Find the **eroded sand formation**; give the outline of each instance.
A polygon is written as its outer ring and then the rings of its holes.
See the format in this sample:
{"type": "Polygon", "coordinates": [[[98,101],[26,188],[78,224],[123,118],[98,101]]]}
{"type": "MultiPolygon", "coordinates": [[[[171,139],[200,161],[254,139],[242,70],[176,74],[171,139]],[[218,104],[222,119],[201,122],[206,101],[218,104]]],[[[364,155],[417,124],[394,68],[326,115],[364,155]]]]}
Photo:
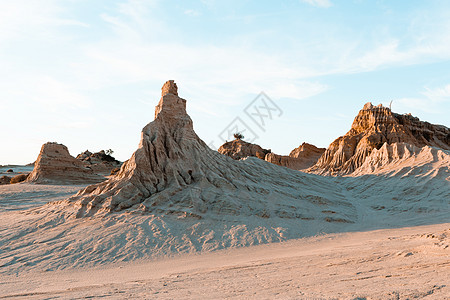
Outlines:
{"type": "MultiPolygon", "coordinates": [[[[448,221],[450,195],[448,167],[450,151],[425,148],[399,147],[387,144],[372,152],[368,163],[373,174],[384,174],[388,176],[330,177],[304,173],[284,168],[253,157],[235,160],[211,150],[194,132],[191,119],[186,112],[186,100],[178,97],[176,84],[171,80],[164,85],[161,99],[156,108],[155,120],[143,128],[139,148],[121,168],[118,174],[101,183],[90,185],[73,196],[65,199],[67,192],[46,205],[28,210],[22,214],[4,213],[0,219],[1,242],[0,247],[0,272],[12,273],[24,270],[52,270],[75,267],[85,267],[144,258],[167,256],[171,254],[213,250],[281,241],[324,233],[402,227],[448,221]],[[389,170],[396,170],[398,176],[390,175],[389,170]]],[[[25,183],[13,193],[8,190],[0,194],[4,201],[14,202],[16,198],[30,197],[25,183]]],[[[42,204],[50,196],[44,190],[35,196],[42,204]]],[[[37,186],[32,184],[27,186],[35,190],[37,186]]]]}
{"type": "Polygon", "coordinates": [[[306,143],[304,143],[290,152],[289,156],[285,156],[279,155],[272,153],[267,154],[265,158],[266,161],[295,170],[304,170],[314,165],[325,151],[325,148],[317,148],[316,146],[306,143]]]}
{"type": "Polygon", "coordinates": [[[265,157],[268,153],[272,153],[270,149],[264,149],[258,145],[246,142],[241,139],[236,139],[229,142],[224,143],[218,150],[219,153],[226,155],[236,160],[248,157],[256,157],[261,159],[265,159],[265,157]]]}
{"type": "MultiPolygon", "coordinates": [[[[186,112],[186,100],[178,97],[176,85],[172,80],[163,85],[161,99],[155,110],[155,120],[143,128],[138,149],[122,167],[117,175],[104,182],[89,186],[61,204],[75,208],[77,217],[89,216],[131,209],[147,213],[159,213],[200,218],[210,213],[218,215],[250,215],[266,218],[276,216],[289,219],[314,219],[316,214],[320,214],[321,208],[314,205],[315,201],[328,201],[313,192],[315,186],[319,185],[327,186],[329,183],[307,177],[297,172],[287,173],[274,171],[278,167],[255,158],[237,161],[211,150],[194,132],[192,121],[186,112]]],[[[341,223],[351,222],[351,210],[348,205],[343,205],[330,220],[339,219],[341,223]]],[[[340,195],[333,198],[339,204],[340,195]]]]}
{"type": "MultiPolygon", "coordinates": [[[[371,154],[374,149],[381,149],[386,142],[389,145],[396,143],[404,143],[418,147],[430,146],[446,150],[450,150],[450,129],[441,125],[435,125],[421,121],[417,118],[410,115],[403,115],[394,113],[388,108],[381,105],[373,106],[370,102],[365,104],[356,117],[349,132],[333,141],[315,165],[309,169],[309,172],[324,175],[346,175],[352,173],[363,165],[367,157],[371,154]]],[[[360,169],[359,174],[362,173],[360,169]]]]}
{"type": "Polygon", "coordinates": [[[91,182],[91,183],[103,181],[104,177],[95,174],[92,170],[85,167],[83,163],[71,156],[66,146],[56,143],[48,142],[42,146],[38,157],[35,163],[33,171],[31,172],[26,181],[28,182],[41,183],[76,183],[91,182]]]}
{"type": "Polygon", "coordinates": [[[105,151],[103,150],[93,153],[87,150],[77,155],[76,159],[80,160],[86,167],[93,170],[97,174],[110,175],[111,171],[115,169],[120,167],[122,163],[110,155],[105,153],[105,151]]]}

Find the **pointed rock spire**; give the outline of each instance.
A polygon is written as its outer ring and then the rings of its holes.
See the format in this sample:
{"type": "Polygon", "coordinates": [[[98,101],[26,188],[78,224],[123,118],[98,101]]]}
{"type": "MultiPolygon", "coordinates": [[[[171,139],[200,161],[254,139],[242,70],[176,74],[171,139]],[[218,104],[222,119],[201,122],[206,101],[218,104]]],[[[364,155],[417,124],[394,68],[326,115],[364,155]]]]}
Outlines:
{"type": "Polygon", "coordinates": [[[188,117],[186,110],[186,100],[182,99],[183,98],[178,97],[177,86],[173,80],[166,81],[162,88],[162,95],[160,100],[158,104],[155,109],[155,120],[162,111],[164,116],[172,122],[174,118],[184,118],[188,117]]]}
{"type": "Polygon", "coordinates": [[[168,94],[172,94],[178,96],[178,92],[177,91],[178,89],[176,83],[173,81],[175,80],[170,80],[166,81],[162,88],[162,97],[163,97],[168,94]]]}

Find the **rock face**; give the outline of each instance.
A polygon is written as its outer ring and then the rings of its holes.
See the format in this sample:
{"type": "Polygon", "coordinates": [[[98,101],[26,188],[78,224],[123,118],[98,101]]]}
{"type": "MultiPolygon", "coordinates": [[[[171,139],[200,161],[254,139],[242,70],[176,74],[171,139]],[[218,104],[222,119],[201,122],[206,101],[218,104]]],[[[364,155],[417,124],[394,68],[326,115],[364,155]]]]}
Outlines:
{"type": "MultiPolygon", "coordinates": [[[[325,222],[324,229],[351,223],[353,209],[348,205],[341,205],[342,195],[332,195],[333,199],[329,200],[316,195],[314,191],[318,186],[331,189],[333,184],[310,175],[286,169],[252,157],[241,160],[234,160],[211,149],[194,133],[192,121],[186,112],[186,101],[175,94],[165,92],[175,90],[173,81],[169,81],[164,85],[162,96],[156,108],[156,119],[143,128],[139,146],[130,159],[123,164],[117,175],[104,182],[89,186],[71,198],[52,205],[62,205],[64,213],[70,212],[78,218],[88,216],[103,215],[117,212],[132,211],[147,215],[167,218],[164,222],[175,222],[173,226],[178,226],[178,218],[205,219],[207,229],[218,220],[227,220],[223,228],[216,224],[216,233],[227,230],[230,220],[238,215],[242,218],[257,218],[253,226],[252,222],[244,228],[248,233],[241,235],[237,234],[233,242],[241,245],[246,244],[245,235],[257,236],[262,240],[278,240],[286,238],[289,234],[264,229],[263,236],[260,228],[273,228],[273,220],[266,224],[262,220],[272,217],[281,218],[282,222],[295,222],[298,229],[298,223],[307,223],[318,218],[318,222],[323,222],[324,215],[322,211],[327,204],[318,205],[317,202],[328,203],[335,213],[334,218],[325,222]]],[[[223,237],[224,242],[230,237],[223,237]]]]}
{"type": "MultiPolygon", "coordinates": [[[[382,226],[401,227],[448,222],[450,191],[445,156],[438,152],[415,151],[408,159],[420,157],[423,162],[430,161],[432,165],[425,163],[417,169],[401,167],[402,172],[409,172],[408,176],[364,176],[349,178],[333,178],[300,172],[281,167],[253,157],[236,160],[212,150],[195,134],[190,117],[186,114],[186,101],[175,94],[163,92],[154,121],[144,127],[138,149],[122,166],[118,174],[101,183],[89,186],[70,198],[35,208],[30,214],[17,214],[25,218],[12,227],[1,224],[0,247],[2,271],[15,275],[18,270],[42,270],[89,266],[165,256],[175,253],[207,252],[212,250],[273,242],[330,232],[346,232],[378,229],[382,226]],[[420,172],[436,172],[435,176],[421,177],[420,172]]],[[[381,164],[397,165],[396,152],[386,148],[392,158],[381,164]]],[[[371,167],[378,173],[376,152],[372,151],[371,167]]],[[[174,90],[174,83],[167,82],[167,90],[174,90]]],[[[382,146],[378,151],[384,160],[384,150],[382,146]]],[[[397,150],[403,161],[409,154],[402,155],[397,150]]]]}
{"type": "Polygon", "coordinates": [[[111,171],[121,166],[122,163],[110,155],[106,154],[104,150],[95,153],[91,153],[91,152],[87,150],[76,157],[76,159],[80,160],[86,167],[93,170],[95,174],[110,175],[111,171]]]}
{"type": "Polygon", "coordinates": [[[323,153],[325,152],[326,148],[317,148],[316,146],[306,143],[304,143],[290,152],[289,156],[283,156],[272,153],[270,153],[265,156],[265,160],[269,162],[295,170],[303,170],[307,169],[315,164],[323,153]]]}
{"type": "Polygon", "coordinates": [[[426,146],[437,147],[446,150],[450,150],[450,129],[441,125],[435,125],[421,121],[417,118],[410,115],[403,115],[394,113],[388,108],[381,106],[383,105],[374,106],[370,103],[366,103],[355,118],[350,131],[330,144],[328,148],[315,165],[309,169],[310,172],[325,175],[343,175],[350,174],[361,166],[374,149],[379,149],[386,143],[389,145],[393,143],[406,143],[420,148],[426,146]]]}
{"type": "Polygon", "coordinates": [[[7,176],[1,176],[0,179],[0,185],[10,184],[11,178],[13,177],[7,176]]]}
{"type": "Polygon", "coordinates": [[[83,163],[71,156],[66,146],[56,143],[49,142],[43,145],[39,155],[35,163],[35,167],[26,180],[27,182],[44,183],[80,183],[91,182],[91,183],[103,181],[104,177],[94,174],[93,171],[85,167],[83,163]]]}
{"type": "Polygon", "coordinates": [[[361,166],[350,175],[355,176],[371,174],[394,176],[399,177],[408,175],[425,177],[430,178],[438,176],[446,179],[450,182],[450,151],[443,150],[429,146],[425,146],[421,148],[407,143],[396,143],[390,144],[385,143],[380,149],[374,149],[361,166]]]}
{"type": "Polygon", "coordinates": [[[236,160],[242,159],[248,157],[256,157],[261,159],[265,159],[266,154],[271,153],[271,150],[265,149],[256,144],[252,144],[244,141],[240,139],[236,139],[229,142],[224,143],[218,150],[219,153],[226,155],[236,160]]]}

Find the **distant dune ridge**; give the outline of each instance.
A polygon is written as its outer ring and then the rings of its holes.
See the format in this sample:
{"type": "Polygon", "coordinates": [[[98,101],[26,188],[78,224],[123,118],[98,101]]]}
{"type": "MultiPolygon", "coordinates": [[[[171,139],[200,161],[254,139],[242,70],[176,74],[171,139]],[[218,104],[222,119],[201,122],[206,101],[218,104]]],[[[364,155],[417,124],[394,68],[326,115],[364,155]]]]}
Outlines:
{"type": "MultiPolygon", "coordinates": [[[[366,105],[349,133],[332,144],[313,169],[322,174],[360,174],[365,176],[341,177],[322,176],[287,169],[255,157],[234,160],[211,149],[194,133],[192,121],[186,111],[186,101],[178,96],[178,89],[174,81],[167,81],[162,88],[162,96],[155,110],[155,119],[143,128],[139,145],[129,160],[124,163],[117,174],[102,182],[88,186],[73,196],[31,209],[22,214],[7,215],[0,219],[0,231],[2,235],[0,246],[0,272],[13,272],[23,270],[49,270],[102,264],[182,253],[212,250],[281,241],[324,233],[410,226],[446,222],[450,213],[449,150],[435,148],[446,144],[447,127],[428,124],[407,116],[399,117],[384,108],[366,105]],[[408,140],[402,137],[403,132],[407,133],[408,140]],[[405,142],[416,142],[416,146],[405,142]]],[[[36,190],[36,185],[23,184],[21,189],[27,198],[27,189],[36,190]]],[[[47,159],[47,155],[36,162],[36,173],[47,159]]],[[[21,195],[18,190],[12,199],[6,191],[5,201],[12,201],[21,195]]],[[[48,194],[42,193],[36,196],[47,200],[48,194]]]]}

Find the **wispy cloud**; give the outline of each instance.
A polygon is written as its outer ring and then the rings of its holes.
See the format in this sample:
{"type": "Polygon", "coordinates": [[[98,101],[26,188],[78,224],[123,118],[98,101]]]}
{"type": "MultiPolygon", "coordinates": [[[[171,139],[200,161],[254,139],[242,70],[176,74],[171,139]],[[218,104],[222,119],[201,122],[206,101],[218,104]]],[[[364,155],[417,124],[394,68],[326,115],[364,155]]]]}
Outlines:
{"type": "Polygon", "coordinates": [[[329,0],[301,0],[302,2],[318,7],[324,8],[328,8],[332,6],[333,5],[331,1],[329,0]]]}
{"type": "Polygon", "coordinates": [[[3,1],[1,5],[0,16],[0,45],[11,39],[25,39],[52,38],[60,31],[59,26],[76,26],[89,27],[89,24],[63,16],[64,10],[56,0],[29,1],[23,0],[17,0],[13,1],[3,1]]]}
{"type": "Polygon", "coordinates": [[[192,17],[196,17],[201,15],[202,14],[198,11],[193,9],[188,9],[184,11],[184,15],[185,14],[192,17]]]}
{"type": "Polygon", "coordinates": [[[400,110],[407,113],[413,111],[418,111],[436,114],[442,113],[442,105],[445,103],[450,104],[450,83],[442,87],[437,87],[431,88],[426,86],[421,94],[425,97],[405,98],[400,98],[393,101],[394,105],[400,110]]]}
{"type": "MultiPolygon", "coordinates": [[[[17,0],[3,1],[0,13],[0,76],[0,106],[7,116],[6,122],[13,122],[15,111],[39,126],[24,126],[20,133],[27,137],[40,135],[43,126],[57,128],[84,128],[102,120],[102,126],[122,131],[126,122],[136,122],[138,127],[153,115],[147,111],[142,112],[142,121],[136,121],[138,115],[160,97],[161,82],[174,78],[180,86],[180,95],[189,100],[190,113],[196,113],[200,123],[210,116],[223,120],[260,92],[264,91],[273,99],[303,99],[320,94],[339,85],[340,75],[376,71],[382,69],[447,61],[450,57],[450,24],[447,6],[431,7],[415,11],[405,6],[406,12],[392,9],[390,16],[381,23],[370,20],[359,26],[361,19],[332,0],[303,0],[291,2],[282,7],[273,4],[241,1],[228,6],[214,0],[203,0],[203,5],[194,6],[178,3],[175,10],[160,1],[128,0],[98,2],[46,0],[38,1],[17,0]],[[97,108],[95,120],[86,118],[87,111],[97,108]],[[306,5],[330,9],[304,9],[306,5]],[[122,104],[131,102],[128,112],[122,104]],[[111,120],[125,120],[116,126],[111,120]],[[185,16],[196,17],[195,22],[185,23],[193,20],[185,16]],[[323,20],[324,12],[331,19],[323,20]]],[[[449,103],[450,84],[405,93],[409,97],[395,99],[392,107],[404,112],[425,111],[437,114],[449,103]]],[[[374,20],[384,13],[373,11],[374,20]]],[[[11,134],[1,140],[14,139],[11,134]]],[[[366,0],[357,5],[367,5],[366,0]]],[[[98,135],[93,128],[92,135],[98,135]]]]}
{"type": "Polygon", "coordinates": [[[393,100],[392,108],[394,112],[395,111],[403,113],[411,113],[414,115],[418,115],[420,112],[433,113],[431,114],[440,112],[431,99],[427,98],[399,98],[393,100]]]}
{"type": "Polygon", "coordinates": [[[426,96],[426,97],[433,100],[437,102],[444,102],[442,101],[450,102],[450,84],[448,84],[442,87],[434,88],[425,87],[425,92],[422,93],[426,96]]]}

